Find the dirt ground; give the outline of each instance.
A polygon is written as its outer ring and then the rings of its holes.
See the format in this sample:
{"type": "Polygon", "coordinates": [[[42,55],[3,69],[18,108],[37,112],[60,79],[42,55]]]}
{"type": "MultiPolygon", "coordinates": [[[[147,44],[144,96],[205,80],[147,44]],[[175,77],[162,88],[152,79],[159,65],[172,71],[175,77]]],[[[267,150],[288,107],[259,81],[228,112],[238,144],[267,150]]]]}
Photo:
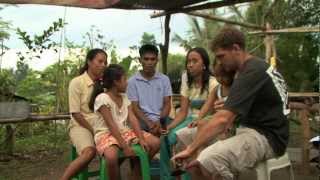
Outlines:
{"type": "MultiPolygon", "coordinates": [[[[69,149],[62,149],[50,152],[44,151],[34,152],[33,154],[23,155],[17,155],[14,157],[9,157],[12,160],[8,161],[8,157],[7,158],[2,157],[0,160],[0,180],[57,180],[62,174],[64,169],[67,165],[69,160],[69,149]]],[[[300,166],[298,162],[293,161],[294,166],[295,178],[297,180],[320,180],[319,174],[320,172],[315,166],[311,166],[311,175],[302,175],[300,166]]],[[[272,180],[282,180],[289,179],[286,170],[280,170],[275,172],[272,176],[272,180]]],[[[252,180],[256,179],[255,171],[246,171],[240,175],[240,180],[252,180]]],[[[121,168],[122,168],[122,176],[124,180],[127,179],[128,167],[128,163],[124,163],[121,168]]],[[[96,159],[90,164],[91,168],[98,168],[98,160],[96,159]]],[[[297,151],[289,151],[289,155],[296,156],[297,151]]],[[[159,177],[153,177],[153,179],[159,179],[159,177]]],[[[96,177],[91,179],[97,179],[96,177]]]]}

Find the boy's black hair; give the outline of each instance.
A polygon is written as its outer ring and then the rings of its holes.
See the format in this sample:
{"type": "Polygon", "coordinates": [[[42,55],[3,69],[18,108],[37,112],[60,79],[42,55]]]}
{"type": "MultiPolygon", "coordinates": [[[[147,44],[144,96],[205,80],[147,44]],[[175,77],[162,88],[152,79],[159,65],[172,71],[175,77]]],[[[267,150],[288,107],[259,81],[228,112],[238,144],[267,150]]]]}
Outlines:
{"type": "Polygon", "coordinates": [[[139,54],[141,58],[145,53],[152,53],[156,55],[157,57],[159,53],[159,52],[157,47],[155,45],[149,44],[145,44],[141,46],[139,50],[139,54]]]}

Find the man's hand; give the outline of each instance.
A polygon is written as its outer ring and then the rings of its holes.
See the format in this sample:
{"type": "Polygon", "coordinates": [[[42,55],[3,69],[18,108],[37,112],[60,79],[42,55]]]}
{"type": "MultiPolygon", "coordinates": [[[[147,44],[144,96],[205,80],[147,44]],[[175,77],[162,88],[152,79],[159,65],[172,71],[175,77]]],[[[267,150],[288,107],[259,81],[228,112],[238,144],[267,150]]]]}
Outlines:
{"type": "Polygon", "coordinates": [[[147,124],[151,133],[154,135],[158,135],[157,136],[161,134],[161,127],[160,122],[154,122],[150,120],[149,120],[147,124]]]}
{"type": "Polygon", "coordinates": [[[225,101],[221,99],[222,100],[218,100],[214,102],[214,109],[217,110],[223,107],[225,102],[225,101]]]}
{"type": "Polygon", "coordinates": [[[186,164],[186,166],[185,164],[183,168],[187,170],[187,169],[197,166],[201,165],[200,164],[200,162],[196,160],[192,160],[192,161],[186,164]]]}
{"type": "Polygon", "coordinates": [[[168,134],[172,129],[173,129],[177,126],[173,126],[173,122],[171,122],[167,127],[168,134]]]}
{"type": "Polygon", "coordinates": [[[198,126],[199,120],[198,119],[193,121],[189,124],[188,123],[188,128],[193,128],[198,126]]]}
{"type": "Polygon", "coordinates": [[[192,150],[190,147],[191,146],[186,146],[188,147],[184,150],[175,155],[171,158],[172,161],[176,161],[181,162],[186,159],[190,158],[194,152],[192,150]]]}
{"type": "Polygon", "coordinates": [[[92,127],[90,125],[88,130],[93,134],[91,135],[94,135],[94,131],[92,127]]]}

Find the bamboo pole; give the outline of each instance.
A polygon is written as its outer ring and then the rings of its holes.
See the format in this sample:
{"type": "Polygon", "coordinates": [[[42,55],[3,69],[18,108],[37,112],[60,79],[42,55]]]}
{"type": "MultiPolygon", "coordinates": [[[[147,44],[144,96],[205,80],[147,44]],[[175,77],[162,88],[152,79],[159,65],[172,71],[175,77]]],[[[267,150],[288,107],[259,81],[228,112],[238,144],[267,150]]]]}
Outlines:
{"type": "Polygon", "coordinates": [[[318,92],[289,92],[289,97],[320,97],[320,93],[318,92]]]}
{"type": "MultiPolygon", "coordinates": [[[[270,63],[270,59],[272,56],[272,36],[267,34],[266,35],[264,39],[265,49],[265,59],[267,63],[270,63]]],[[[271,30],[271,25],[268,23],[266,23],[266,30],[271,30]]]]}
{"type": "Polygon", "coordinates": [[[224,18],[218,17],[213,15],[197,12],[189,12],[185,13],[190,15],[204,18],[217,21],[225,22],[225,23],[237,25],[249,28],[264,30],[265,30],[265,28],[258,25],[244,22],[240,22],[234,21],[224,18]]]}
{"type": "Polygon", "coordinates": [[[62,115],[32,115],[26,118],[14,118],[0,119],[0,124],[6,124],[13,123],[11,124],[18,123],[25,123],[41,121],[58,120],[68,120],[70,119],[70,115],[64,114],[60,114],[62,115]]]}
{"type": "Polygon", "coordinates": [[[189,7],[181,8],[167,11],[163,11],[158,13],[155,13],[151,15],[151,18],[154,18],[164,16],[168,14],[172,14],[184,12],[184,13],[192,11],[200,10],[217,8],[221,7],[228,6],[236,4],[250,2],[255,1],[257,0],[232,0],[224,1],[226,0],[221,0],[221,1],[205,3],[206,4],[197,5],[189,7]]]}
{"type": "Polygon", "coordinates": [[[258,31],[254,31],[247,33],[251,35],[262,34],[273,34],[290,33],[309,33],[320,32],[320,26],[315,26],[317,27],[303,27],[287,28],[274,30],[258,31]]]}

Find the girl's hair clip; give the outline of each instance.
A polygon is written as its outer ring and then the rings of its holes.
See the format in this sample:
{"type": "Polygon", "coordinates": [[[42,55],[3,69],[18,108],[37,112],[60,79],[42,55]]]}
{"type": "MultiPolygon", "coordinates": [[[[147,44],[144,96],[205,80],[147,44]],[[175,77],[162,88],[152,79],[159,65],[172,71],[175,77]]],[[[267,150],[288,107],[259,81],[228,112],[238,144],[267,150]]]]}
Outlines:
{"type": "Polygon", "coordinates": [[[99,84],[99,85],[103,86],[104,82],[103,84],[103,78],[101,77],[97,79],[97,80],[99,84]]]}

